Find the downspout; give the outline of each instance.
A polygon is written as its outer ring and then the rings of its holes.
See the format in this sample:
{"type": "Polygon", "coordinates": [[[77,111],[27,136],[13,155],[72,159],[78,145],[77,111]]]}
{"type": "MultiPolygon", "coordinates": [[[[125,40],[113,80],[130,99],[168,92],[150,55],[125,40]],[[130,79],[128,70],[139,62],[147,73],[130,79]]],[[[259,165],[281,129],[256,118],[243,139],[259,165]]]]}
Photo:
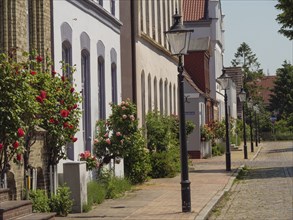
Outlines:
{"type": "Polygon", "coordinates": [[[136,35],[135,18],[136,20],[135,13],[135,0],[131,0],[131,38],[131,48],[132,54],[131,52],[132,58],[132,95],[133,103],[137,104],[137,97],[136,90],[137,92],[136,85],[136,41],[136,35]]]}
{"type": "Polygon", "coordinates": [[[51,59],[52,63],[53,63],[51,68],[52,68],[53,71],[55,69],[54,65],[55,67],[54,52],[54,19],[53,15],[54,17],[53,6],[53,0],[50,0],[50,16],[51,20],[50,18],[51,38],[51,59]]]}

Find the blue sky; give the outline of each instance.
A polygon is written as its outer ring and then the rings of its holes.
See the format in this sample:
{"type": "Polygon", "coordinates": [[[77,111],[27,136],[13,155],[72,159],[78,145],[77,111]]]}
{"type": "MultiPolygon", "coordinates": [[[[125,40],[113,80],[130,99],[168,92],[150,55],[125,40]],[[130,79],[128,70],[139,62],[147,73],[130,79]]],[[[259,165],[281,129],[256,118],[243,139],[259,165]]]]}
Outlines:
{"type": "Polygon", "coordinates": [[[234,55],[242,42],[246,42],[250,47],[253,53],[255,53],[262,68],[265,74],[275,75],[276,70],[282,66],[284,60],[289,61],[292,65],[293,55],[293,42],[277,32],[281,26],[275,21],[276,16],[281,12],[274,8],[278,1],[268,0],[221,0],[222,7],[222,11],[225,16],[224,21],[225,37],[225,43],[224,66],[231,66],[231,61],[234,57],[234,55]]]}

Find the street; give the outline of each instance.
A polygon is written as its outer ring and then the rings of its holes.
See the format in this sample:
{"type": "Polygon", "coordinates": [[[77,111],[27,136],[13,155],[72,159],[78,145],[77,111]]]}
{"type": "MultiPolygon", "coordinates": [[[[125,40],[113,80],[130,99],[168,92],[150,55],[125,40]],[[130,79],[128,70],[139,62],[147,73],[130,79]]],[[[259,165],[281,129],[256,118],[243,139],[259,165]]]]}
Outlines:
{"type": "Polygon", "coordinates": [[[246,166],[248,170],[247,174],[243,176],[242,180],[236,180],[231,189],[223,198],[213,210],[208,220],[239,220],[243,219],[248,220],[257,220],[255,219],[269,220],[273,219],[280,220],[293,220],[293,141],[288,141],[286,142],[268,142],[263,145],[263,147],[255,160],[246,162],[246,166]]]}

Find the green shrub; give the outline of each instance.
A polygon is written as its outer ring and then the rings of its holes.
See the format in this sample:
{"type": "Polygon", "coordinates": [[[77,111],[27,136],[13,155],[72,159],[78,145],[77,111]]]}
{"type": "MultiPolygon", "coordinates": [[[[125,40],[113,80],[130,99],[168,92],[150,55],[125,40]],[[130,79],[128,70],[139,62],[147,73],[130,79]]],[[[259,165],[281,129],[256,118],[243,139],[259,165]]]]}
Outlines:
{"type": "Polygon", "coordinates": [[[56,212],[58,216],[67,216],[71,210],[73,203],[73,202],[70,197],[71,192],[70,191],[69,187],[68,187],[66,185],[58,187],[57,192],[57,194],[51,196],[49,204],[52,212],[56,212]]]}
{"type": "Polygon", "coordinates": [[[133,135],[130,139],[129,143],[131,143],[129,146],[127,155],[124,159],[125,172],[125,176],[129,179],[132,184],[136,184],[141,183],[146,181],[148,177],[148,175],[151,169],[149,154],[146,148],[145,147],[145,138],[142,136],[141,131],[137,131],[137,132],[133,134],[133,135]]]}
{"type": "Polygon", "coordinates": [[[225,144],[224,142],[222,143],[218,143],[213,146],[212,147],[212,155],[215,156],[219,156],[224,154],[225,152],[225,144]]]}
{"type": "Polygon", "coordinates": [[[32,206],[33,212],[49,212],[50,210],[49,204],[49,200],[47,196],[46,192],[47,191],[38,189],[29,192],[29,198],[32,202],[32,206]]]}
{"type": "Polygon", "coordinates": [[[88,204],[92,206],[94,204],[100,204],[105,200],[106,194],[106,189],[104,185],[95,181],[90,181],[87,185],[87,192],[88,200],[88,204]]]}
{"type": "Polygon", "coordinates": [[[125,192],[130,190],[131,189],[131,185],[129,181],[128,180],[124,178],[116,177],[113,176],[107,184],[106,187],[106,198],[109,199],[119,198],[119,197],[123,196],[125,192]]]}
{"type": "Polygon", "coordinates": [[[153,178],[155,178],[174,177],[180,169],[179,148],[173,147],[169,151],[155,152],[152,153],[150,157],[151,159],[152,170],[149,175],[153,178]]]}

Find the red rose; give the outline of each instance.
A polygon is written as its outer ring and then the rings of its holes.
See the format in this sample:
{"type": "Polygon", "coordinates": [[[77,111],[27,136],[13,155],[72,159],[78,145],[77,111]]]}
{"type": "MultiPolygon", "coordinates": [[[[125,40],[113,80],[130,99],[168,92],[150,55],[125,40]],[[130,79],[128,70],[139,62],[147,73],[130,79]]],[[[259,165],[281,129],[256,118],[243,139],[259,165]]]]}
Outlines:
{"type": "Polygon", "coordinates": [[[75,109],[79,106],[77,104],[74,104],[73,109],[75,109]]]}
{"type": "Polygon", "coordinates": [[[68,122],[64,122],[63,124],[63,128],[69,127],[69,126],[68,122]]]}
{"type": "Polygon", "coordinates": [[[69,129],[74,129],[74,125],[71,124],[67,127],[69,127],[69,129]]]}
{"type": "Polygon", "coordinates": [[[57,72],[54,70],[52,72],[52,77],[56,77],[55,76],[57,72]]]}
{"type": "Polygon", "coordinates": [[[16,149],[18,148],[19,144],[18,140],[17,142],[16,140],[13,144],[13,148],[16,149]]]}
{"type": "Polygon", "coordinates": [[[36,100],[41,103],[43,103],[43,98],[40,96],[36,96],[36,100]]]}
{"type": "Polygon", "coordinates": [[[55,123],[55,120],[52,118],[50,118],[49,121],[51,123],[55,123]]]}
{"type": "Polygon", "coordinates": [[[76,142],[78,139],[75,137],[70,138],[72,139],[72,142],[76,142]]]}
{"type": "Polygon", "coordinates": [[[23,137],[25,133],[24,132],[22,128],[19,128],[17,133],[18,137],[23,137]]]}
{"type": "Polygon", "coordinates": [[[60,111],[60,114],[63,118],[68,117],[69,113],[69,111],[64,109],[60,111]]]}
{"type": "Polygon", "coordinates": [[[70,90],[71,93],[73,93],[75,89],[72,87],[70,90]]]}
{"type": "Polygon", "coordinates": [[[65,80],[65,76],[62,76],[61,78],[64,83],[65,80]]]}
{"type": "Polygon", "coordinates": [[[3,146],[2,142],[1,144],[0,142],[0,152],[2,150],[3,146]]]}
{"type": "Polygon", "coordinates": [[[21,154],[17,154],[17,159],[16,157],[17,161],[20,161],[22,158],[21,154]]]}
{"type": "Polygon", "coordinates": [[[38,73],[35,71],[31,71],[30,74],[32,75],[36,75],[38,73]]]}
{"type": "Polygon", "coordinates": [[[41,62],[43,61],[43,57],[39,55],[36,57],[36,61],[40,63],[41,62]]]}
{"type": "Polygon", "coordinates": [[[41,98],[44,99],[46,98],[46,91],[42,90],[41,89],[40,94],[41,98]]]}
{"type": "Polygon", "coordinates": [[[60,100],[60,104],[63,105],[64,104],[64,100],[60,100]]]}

